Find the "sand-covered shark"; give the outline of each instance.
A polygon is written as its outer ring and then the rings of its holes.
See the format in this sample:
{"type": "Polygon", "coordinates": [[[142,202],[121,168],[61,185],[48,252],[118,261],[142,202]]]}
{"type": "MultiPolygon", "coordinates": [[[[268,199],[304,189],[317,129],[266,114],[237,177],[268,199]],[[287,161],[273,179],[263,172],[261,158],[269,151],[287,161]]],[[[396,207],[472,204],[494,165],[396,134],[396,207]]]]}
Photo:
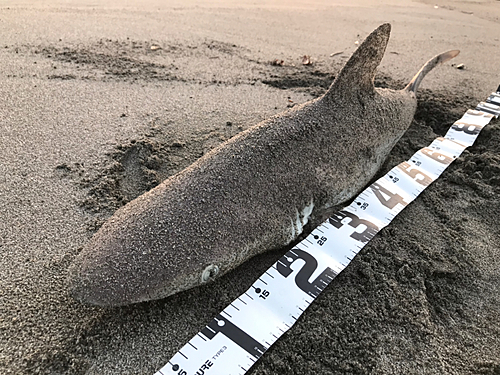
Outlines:
{"type": "Polygon", "coordinates": [[[319,224],[328,209],[350,200],[372,179],[394,146],[410,125],[417,107],[416,92],[422,78],[437,65],[456,56],[460,51],[450,51],[430,59],[405,88],[399,91],[374,88],[374,78],[376,69],[383,57],[389,39],[391,26],[384,23],[371,33],[353,54],[324,95],[264,121],[233,137],[202,157],[190,166],[119,209],[99,230],[77,256],[69,270],[69,282],[72,295],[82,302],[104,306],[115,306],[162,298],[204,283],[226,273],[257,254],[288,245],[302,233],[307,223],[319,224]]]}

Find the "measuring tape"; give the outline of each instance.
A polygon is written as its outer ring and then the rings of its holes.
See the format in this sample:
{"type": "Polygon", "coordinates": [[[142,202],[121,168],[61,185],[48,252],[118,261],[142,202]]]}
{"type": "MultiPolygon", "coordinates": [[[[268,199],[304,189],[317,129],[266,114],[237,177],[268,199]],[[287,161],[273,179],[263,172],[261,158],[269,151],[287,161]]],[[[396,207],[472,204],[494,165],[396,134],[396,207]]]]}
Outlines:
{"type": "Polygon", "coordinates": [[[409,160],[398,165],[363,191],[350,205],[339,211],[316,228],[303,240],[285,254],[270,268],[243,294],[236,299],[185,345],[154,375],[203,375],[207,373],[218,375],[242,375],[292,326],[306,309],[367,243],[447,168],[467,147],[471,146],[484,126],[500,115],[500,85],[497,92],[493,93],[473,110],[468,110],[461,119],[454,123],[444,137],[437,138],[430,145],[419,150],[409,160]]]}

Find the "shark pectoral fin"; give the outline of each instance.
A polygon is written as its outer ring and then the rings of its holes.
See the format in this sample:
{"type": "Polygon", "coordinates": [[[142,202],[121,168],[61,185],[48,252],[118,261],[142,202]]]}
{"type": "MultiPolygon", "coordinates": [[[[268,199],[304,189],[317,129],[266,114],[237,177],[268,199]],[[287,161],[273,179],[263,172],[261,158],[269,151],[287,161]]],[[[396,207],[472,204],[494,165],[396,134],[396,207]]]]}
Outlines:
{"type": "Polygon", "coordinates": [[[374,86],[373,82],[377,68],[383,57],[390,37],[391,25],[388,23],[381,25],[370,34],[362,43],[347,62],[334,81],[325,96],[326,98],[336,92],[348,92],[358,90],[369,91],[374,91],[374,86]]]}
{"type": "Polygon", "coordinates": [[[452,59],[457,56],[461,52],[458,50],[451,50],[438,55],[434,57],[424,64],[424,65],[413,78],[410,82],[405,88],[406,91],[416,93],[421,81],[432,69],[438,65],[448,61],[452,59]]]}

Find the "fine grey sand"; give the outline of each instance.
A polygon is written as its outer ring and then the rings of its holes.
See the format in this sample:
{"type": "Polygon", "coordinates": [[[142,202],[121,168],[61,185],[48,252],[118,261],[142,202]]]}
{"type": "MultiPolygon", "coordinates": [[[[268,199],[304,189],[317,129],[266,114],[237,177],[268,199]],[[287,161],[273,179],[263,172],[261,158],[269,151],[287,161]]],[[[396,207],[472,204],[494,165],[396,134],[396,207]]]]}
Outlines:
{"type": "MultiPolygon", "coordinates": [[[[106,2],[106,6],[91,2],[3,2],[0,9],[0,121],[0,374],[152,374],[166,362],[172,355],[286,251],[286,248],[256,257],[214,283],[158,301],[111,309],[83,306],[68,296],[67,267],[103,221],[122,205],[188,165],[226,139],[272,115],[322,94],[361,39],[383,22],[392,22],[391,41],[375,82],[380,86],[401,89],[429,57],[450,49],[461,49],[460,56],[426,76],[419,91],[419,106],[411,128],[393,150],[384,170],[406,159],[440,135],[469,108],[473,107],[500,85],[500,7],[498,1],[461,2],[457,1],[428,2],[388,1],[373,3],[365,1],[272,2],[218,2],[210,5],[194,2],[106,2]],[[311,55],[312,65],[301,65],[303,55],[311,55]],[[284,66],[269,64],[283,59],[284,66]],[[463,71],[451,64],[465,64],[463,71]]],[[[500,207],[500,131],[498,119],[485,128],[474,145],[367,246],[298,321],[251,370],[251,374],[500,374],[500,243],[498,215],[500,207]]]]}

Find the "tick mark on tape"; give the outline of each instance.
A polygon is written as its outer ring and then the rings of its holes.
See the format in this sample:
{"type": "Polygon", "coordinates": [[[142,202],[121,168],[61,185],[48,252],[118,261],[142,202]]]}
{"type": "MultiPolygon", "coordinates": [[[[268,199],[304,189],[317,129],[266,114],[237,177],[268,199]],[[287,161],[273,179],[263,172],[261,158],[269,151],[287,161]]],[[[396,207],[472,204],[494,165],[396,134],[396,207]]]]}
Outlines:
{"type": "Polygon", "coordinates": [[[198,332],[198,336],[205,341],[208,341],[199,333],[198,332]]]}
{"type": "Polygon", "coordinates": [[[194,346],[191,342],[188,342],[188,344],[194,348],[196,350],[198,350],[198,348],[194,346]]]}

